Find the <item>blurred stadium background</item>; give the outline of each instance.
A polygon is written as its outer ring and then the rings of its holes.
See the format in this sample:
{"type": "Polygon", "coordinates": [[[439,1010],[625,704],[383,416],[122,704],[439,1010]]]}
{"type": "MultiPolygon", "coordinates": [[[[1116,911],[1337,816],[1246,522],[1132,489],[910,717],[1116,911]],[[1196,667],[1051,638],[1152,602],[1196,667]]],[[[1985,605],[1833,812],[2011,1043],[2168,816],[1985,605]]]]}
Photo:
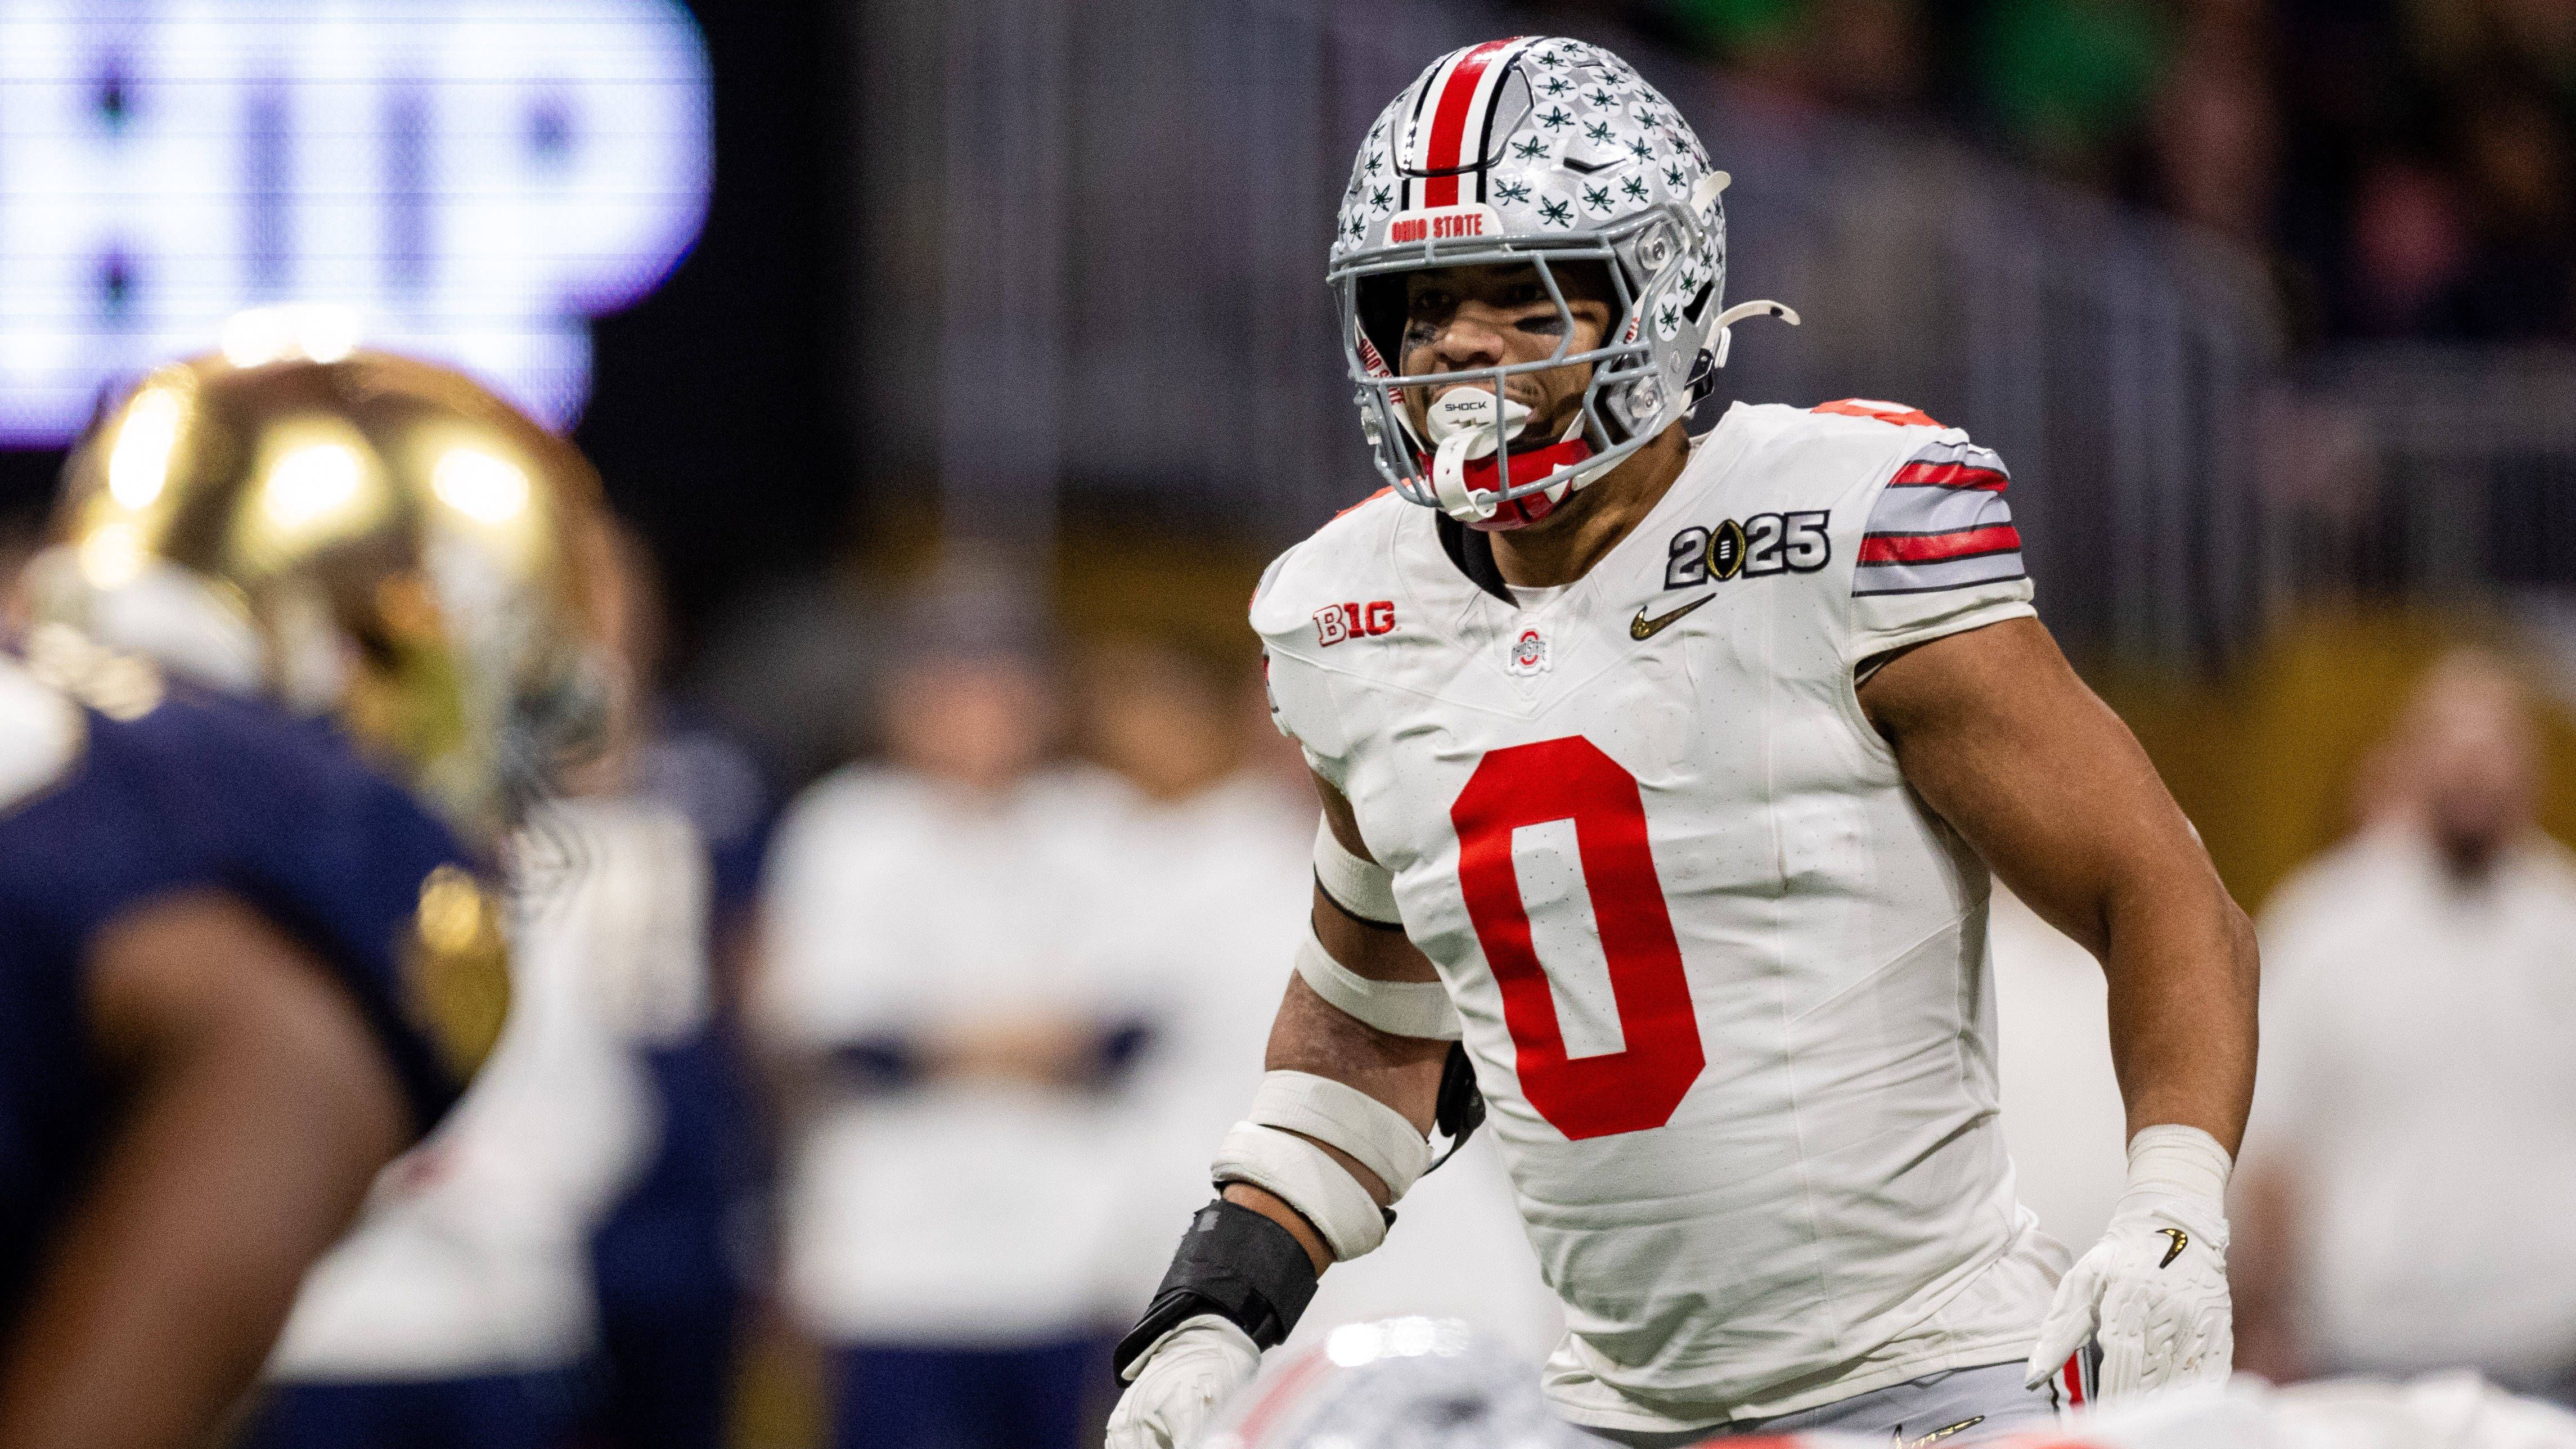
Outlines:
{"type": "MultiPolygon", "coordinates": [[[[574,435],[600,466],[669,609],[644,646],[702,754],[671,764],[754,900],[760,823],[833,767],[902,747],[883,690],[981,620],[1068,667],[1040,686],[1068,702],[1035,743],[1185,796],[1240,766],[1276,789],[1293,920],[1301,832],[1275,740],[1264,742],[1242,602],[1265,559],[1374,487],[1340,376],[1322,257],[1352,149],[1371,115],[1435,53],[1502,32],[1562,32],[1612,45],[1673,99],[1730,172],[1729,292],[1797,306],[1803,328],[1748,330],[1714,402],[1896,398],[1969,430],[2010,460],[2043,617],[2146,742],[2248,909],[2360,820],[2357,772],[2429,663],[2462,643],[2507,657],[2538,704],[2542,824],[2576,837],[2576,7],[2559,0],[1612,0],[1583,6],[1402,0],[473,0],[0,0],[0,540],[13,560],[35,547],[64,446],[99,396],[164,358],[216,345],[240,309],[294,303],[348,308],[367,340],[462,363],[574,435]],[[1193,748],[1204,769],[1151,778],[1193,748]]],[[[2095,985],[2025,916],[1998,929],[2027,1190],[2062,1238],[2086,1241],[2119,1170],[2095,985]]],[[[744,1166],[748,1340],[732,1415],[741,1444],[821,1443],[832,1376],[772,1284],[766,1171],[744,1166]]],[[[734,1031],[765,967],[752,932],[720,953],[718,1030],[734,1031]]],[[[744,1162],[798,1130],[749,1113],[714,1117],[744,1162]]],[[[1542,1342],[1544,1311],[1505,1293],[1463,1310],[1542,1342]]],[[[1285,939],[1233,1002],[1257,1017],[1288,955],[1285,939]]],[[[1404,1308],[1411,1279],[1349,1293],[1404,1308]]]]}

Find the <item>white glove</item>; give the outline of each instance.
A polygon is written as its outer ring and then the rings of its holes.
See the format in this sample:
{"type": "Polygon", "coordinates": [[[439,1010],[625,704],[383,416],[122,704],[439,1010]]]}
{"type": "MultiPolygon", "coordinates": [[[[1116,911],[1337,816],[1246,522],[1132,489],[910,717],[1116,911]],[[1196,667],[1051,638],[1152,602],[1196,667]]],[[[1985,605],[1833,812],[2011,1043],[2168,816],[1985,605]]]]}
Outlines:
{"type": "Polygon", "coordinates": [[[1130,1367],[1129,1382],[1107,1423],[1106,1449],[1185,1449],[1200,1437],[1218,1406],[1256,1375],[1261,1350],[1239,1327],[1218,1315],[1204,1314],[1186,1320],[1152,1344],[1130,1367]]]}
{"type": "Polygon", "coordinates": [[[2106,1400],[2185,1383],[2225,1381],[2232,1362],[2232,1313],[2224,1256],[2229,1234],[2223,1204],[2229,1157],[2222,1146],[2200,1129],[2168,1124],[2145,1128],[2131,1141],[2128,1190],[2117,1204],[2102,1240],[2081,1258],[2060,1284],[2027,1366],[2029,1386],[2043,1384],[2090,1336],[2103,1352],[2097,1393],[2106,1400]]]}

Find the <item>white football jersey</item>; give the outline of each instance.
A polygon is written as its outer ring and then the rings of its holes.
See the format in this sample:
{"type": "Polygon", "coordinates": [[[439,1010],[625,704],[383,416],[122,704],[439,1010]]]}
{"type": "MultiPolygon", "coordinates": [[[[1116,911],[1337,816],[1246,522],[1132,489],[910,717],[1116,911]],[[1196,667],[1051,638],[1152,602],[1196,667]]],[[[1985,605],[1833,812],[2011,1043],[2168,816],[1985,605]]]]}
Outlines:
{"type": "Polygon", "coordinates": [[[1279,722],[1352,805],[1368,851],[1391,872],[1406,933],[1435,963],[1457,1007],[1525,1223],[1570,1329],[1548,1370],[1549,1393],[1576,1423],[1657,1430],[1788,1413],[1922,1375],[2026,1355],[2066,1257],[2017,1202],[1998,1118],[1985,865],[1913,794],[1856,699],[1855,668],[1893,648],[2033,612],[1997,458],[1916,412],[1853,401],[1813,410],[1735,405],[1644,521],[1577,582],[1516,604],[1478,539],[1427,509],[1384,495],[1349,511],[1273,564],[1252,604],[1279,722]]]}

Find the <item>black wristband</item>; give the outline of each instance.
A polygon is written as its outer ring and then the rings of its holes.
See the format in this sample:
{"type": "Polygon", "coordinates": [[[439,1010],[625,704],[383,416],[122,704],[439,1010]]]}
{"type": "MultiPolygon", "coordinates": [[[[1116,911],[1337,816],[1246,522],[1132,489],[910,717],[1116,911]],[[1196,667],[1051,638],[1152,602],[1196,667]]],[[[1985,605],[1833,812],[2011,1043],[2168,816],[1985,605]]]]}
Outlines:
{"type": "Polygon", "coordinates": [[[1305,1249],[1283,1225],[1252,1209],[1219,1199],[1197,1212],[1146,1314],[1116,1347],[1112,1363],[1122,1383],[1131,1364],[1166,1333],[1191,1317],[1212,1313],[1234,1323],[1263,1350],[1283,1342],[1315,1294],[1319,1277],[1305,1249]]]}

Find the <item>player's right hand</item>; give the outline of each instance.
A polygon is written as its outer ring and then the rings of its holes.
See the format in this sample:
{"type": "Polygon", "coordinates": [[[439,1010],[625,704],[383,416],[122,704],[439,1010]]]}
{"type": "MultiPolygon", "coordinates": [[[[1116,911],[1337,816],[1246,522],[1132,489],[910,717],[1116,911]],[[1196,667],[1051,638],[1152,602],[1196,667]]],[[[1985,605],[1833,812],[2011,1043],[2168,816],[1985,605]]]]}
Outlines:
{"type": "Polygon", "coordinates": [[[1260,1349],[1236,1324],[1210,1313],[1187,1319],[1146,1350],[1130,1367],[1130,1381],[1107,1423],[1106,1449],[1185,1449],[1199,1438],[1219,1405],[1254,1377],[1260,1362],[1260,1349]]]}

